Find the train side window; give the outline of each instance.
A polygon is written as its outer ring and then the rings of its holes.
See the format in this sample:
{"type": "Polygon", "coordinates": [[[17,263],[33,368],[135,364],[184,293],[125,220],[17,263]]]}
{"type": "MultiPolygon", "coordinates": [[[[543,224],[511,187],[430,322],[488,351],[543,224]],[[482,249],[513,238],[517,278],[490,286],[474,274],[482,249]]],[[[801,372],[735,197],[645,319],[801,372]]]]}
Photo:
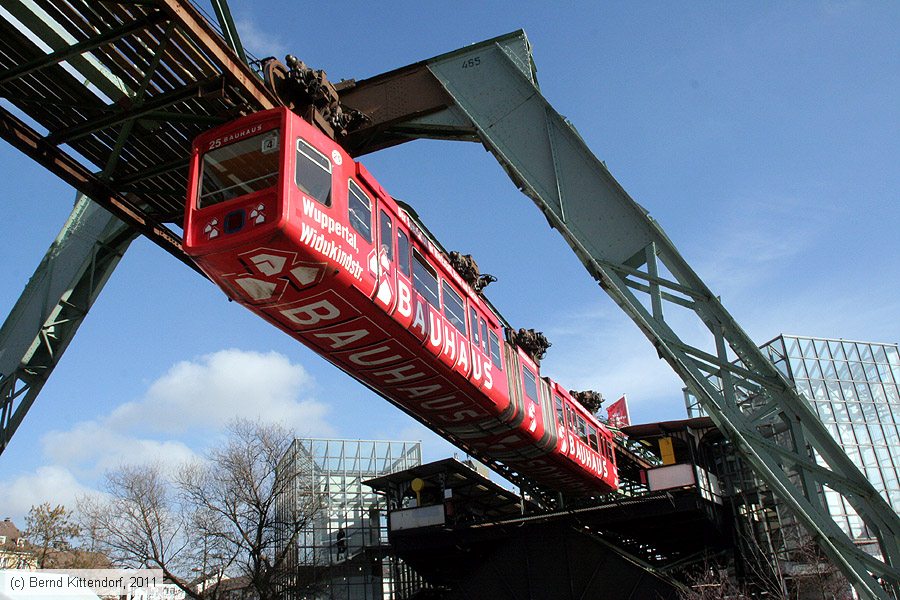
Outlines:
{"type": "Polygon", "coordinates": [[[332,172],[332,168],[330,160],[306,141],[298,138],[295,180],[298,187],[310,197],[327,206],[331,206],[332,172]]]}
{"type": "Polygon", "coordinates": [[[481,346],[485,356],[489,356],[488,343],[488,331],[486,322],[483,318],[480,319],[481,329],[481,346]]]}
{"type": "Polygon", "coordinates": [[[489,334],[489,343],[491,359],[495,367],[502,371],[502,363],[500,351],[499,338],[492,330],[489,334]]]}
{"type": "Polygon", "coordinates": [[[418,251],[413,250],[413,281],[414,289],[422,295],[428,303],[437,308],[440,308],[439,289],[436,273],[432,267],[428,264],[418,251]]]}
{"type": "Polygon", "coordinates": [[[391,218],[384,210],[380,211],[379,231],[381,244],[381,248],[385,251],[388,261],[393,262],[393,231],[391,218]]]}
{"type": "Polygon", "coordinates": [[[583,442],[587,444],[588,442],[586,431],[586,422],[582,416],[576,415],[576,420],[578,436],[583,442]]]}
{"type": "Polygon", "coordinates": [[[349,223],[367,242],[372,243],[371,222],[371,201],[354,180],[350,179],[348,187],[349,191],[348,200],[349,223]]]}
{"type": "Polygon", "coordinates": [[[596,429],[592,426],[588,424],[588,434],[589,446],[595,451],[599,451],[597,433],[596,429]]]}
{"type": "Polygon", "coordinates": [[[561,427],[565,427],[565,418],[562,399],[558,396],[554,395],[555,408],[556,410],[558,423],[561,427]]]}
{"type": "Polygon", "coordinates": [[[536,382],[536,376],[527,367],[523,366],[522,370],[525,394],[528,398],[537,403],[538,401],[538,394],[536,382]]]}
{"type": "Polygon", "coordinates": [[[470,314],[469,312],[472,341],[475,346],[479,346],[479,327],[477,314],[474,308],[470,306],[470,314]]]}
{"type": "Polygon", "coordinates": [[[398,229],[397,231],[398,245],[398,265],[400,272],[408,277],[410,274],[410,251],[409,238],[402,230],[398,229]]]}
{"type": "Polygon", "coordinates": [[[465,308],[462,299],[456,291],[450,286],[446,280],[443,280],[443,299],[444,315],[459,332],[464,336],[466,336],[465,308]]]}

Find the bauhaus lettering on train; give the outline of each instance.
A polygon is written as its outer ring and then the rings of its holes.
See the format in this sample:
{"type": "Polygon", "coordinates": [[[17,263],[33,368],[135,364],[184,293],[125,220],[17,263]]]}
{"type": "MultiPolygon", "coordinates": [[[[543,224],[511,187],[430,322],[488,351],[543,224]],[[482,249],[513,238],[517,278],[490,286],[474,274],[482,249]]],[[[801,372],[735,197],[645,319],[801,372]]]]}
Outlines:
{"type": "Polygon", "coordinates": [[[439,244],[379,184],[334,141],[287,109],[279,108],[244,117],[199,137],[194,143],[184,227],[186,252],[228,295],[311,348],[460,447],[486,461],[501,462],[546,487],[572,495],[607,493],[618,486],[612,434],[554,381],[541,375],[539,366],[507,339],[503,318],[455,272],[439,244]]]}

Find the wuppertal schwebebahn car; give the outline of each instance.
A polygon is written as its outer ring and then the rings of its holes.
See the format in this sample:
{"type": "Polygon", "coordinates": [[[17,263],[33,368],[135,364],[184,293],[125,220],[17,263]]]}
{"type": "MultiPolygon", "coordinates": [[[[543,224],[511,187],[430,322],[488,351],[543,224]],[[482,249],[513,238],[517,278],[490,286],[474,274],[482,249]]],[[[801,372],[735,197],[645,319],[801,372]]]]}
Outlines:
{"type": "Polygon", "coordinates": [[[288,109],[278,108],[244,117],[200,136],[194,143],[184,231],[185,249],[197,264],[231,299],[239,302],[432,427],[451,442],[498,461],[546,488],[580,496],[609,492],[618,487],[612,434],[559,384],[541,376],[538,364],[516,345],[509,342],[502,321],[486,300],[463,280],[425,229],[334,141],[288,109]]]}

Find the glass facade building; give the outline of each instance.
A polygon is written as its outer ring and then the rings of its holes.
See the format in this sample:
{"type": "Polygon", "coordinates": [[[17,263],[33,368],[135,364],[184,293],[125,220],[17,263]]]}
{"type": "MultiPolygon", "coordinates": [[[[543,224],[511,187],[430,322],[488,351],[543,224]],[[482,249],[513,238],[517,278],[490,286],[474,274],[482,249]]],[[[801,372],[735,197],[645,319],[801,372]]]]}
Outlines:
{"type": "MultiPolygon", "coordinates": [[[[830,433],[839,443],[849,457],[896,511],[900,513],[900,357],[897,344],[890,344],[797,336],[783,334],[760,347],[783,374],[794,383],[799,393],[808,400],[830,433]]],[[[795,517],[756,476],[724,441],[718,454],[717,474],[725,487],[734,510],[743,555],[756,555],[770,564],[772,576],[784,586],[809,576],[809,567],[801,565],[815,559],[811,549],[814,545],[795,517]]],[[[872,553],[879,552],[876,540],[866,528],[862,520],[837,492],[823,486],[820,492],[829,512],[841,528],[861,547],[872,553]]],[[[685,394],[689,417],[704,416],[702,408],[691,395],[685,394]]],[[[787,433],[772,431],[773,441],[780,444],[788,443],[787,433]]],[[[745,400],[752,406],[753,397],[745,400]]]]}
{"type": "MultiPolygon", "coordinates": [[[[798,391],[813,405],[826,427],[868,479],[896,511],[900,513],[900,400],[900,353],[896,344],[887,344],[781,335],[762,347],[775,364],[794,382],[798,391]]],[[[829,511],[841,527],[855,539],[862,541],[869,538],[861,520],[840,495],[826,488],[825,497],[829,511]]]]}
{"type": "Polygon", "coordinates": [[[282,467],[298,474],[294,483],[278,502],[278,512],[307,511],[311,516],[294,540],[282,540],[280,551],[289,545],[289,562],[299,586],[288,585],[283,595],[286,600],[328,599],[368,600],[404,597],[403,589],[418,588],[418,578],[387,552],[386,513],[382,498],[362,482],[377,477],[421,465],[421,444],[417,442],[312,439],[296,439],[282,460],[282,467]]]}

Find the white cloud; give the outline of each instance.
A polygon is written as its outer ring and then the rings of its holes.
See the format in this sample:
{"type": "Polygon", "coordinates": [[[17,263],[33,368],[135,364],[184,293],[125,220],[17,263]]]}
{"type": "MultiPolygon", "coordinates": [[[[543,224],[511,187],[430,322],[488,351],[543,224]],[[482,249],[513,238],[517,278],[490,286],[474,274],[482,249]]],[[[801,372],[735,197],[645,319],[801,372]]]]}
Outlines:
{"type": "Polygon", "coordinates": [[[239,417],[277,423],[293,429],[300,435],[330,436],[335,432],[326,420],[328,405],[303,396],[314,388],[314,382],[302,366],[275,352],[264,353],[228,349],[177,364],[151,383],[143,396],[94,419],[77,422],[68,429],[48,432],[40,441],[47,464],[9,481],[0,482],[0,503],[9,515],[21,520],[32,505],[48,502],[74,507],[76,496],[95,491],[83,482],[97,481],[103,472],[127,464],[155,464],[174,466],[196,458],[201,445],[217,437],[231,419],[239,417]]]}
{"type": "Polygon", "coordinates": [[[143,398],[120,406],[105,420],[105,425],[116,430],[147,430],[181,433],[193,428],[220,428],[236,417],[257,418],[296,429],[300,435],[330,435],[333,429],[324,421],[328,406],[311,399],[300,400],[299,396],[313,387],[312,379],[301,365],[292,363],[288,358],[275,352],[265,353],[228,349],[174,365],[169,371],[153,382],[143,398]]]}
{"type": "Polygon", "coordinates": [[[272,35],[271,32],[261,30],[252,19],[246,18],[240,18],[235,20],[235,27],[245,49],[260,58],[272,56],[282,60],[287,53],[287,46],[280,37],[272,35]]]}
{"type": "Polygon", "coordinates": [[[94,421],[87,421],[76,424],[71,430],[50,432],[43,437],[42,442],[45,456],[57,465],[83,469],[89,474],[96,476],[107,470],[116,468],[124,464],[149,464],[154,463],[175,465],[196,458],[195,453],[183,442],[171,439],[161,440],[142,438],[122,433],[94,421]]]}
{"type": "Polygon", "coordinates": [[[9,516],[15,520],[20,527],[24,526],[22,520],[32,506],[48,502],[54,505],[61,504],[70,509],[74,508],[76,498],[83,494],[94,491],[78,482],[74,475],[66,468],[58,466],[41,466],[33,473],[22,475],[10,482],[0,485],[0,504],[5,510],[3,517],[9,516]]]}

